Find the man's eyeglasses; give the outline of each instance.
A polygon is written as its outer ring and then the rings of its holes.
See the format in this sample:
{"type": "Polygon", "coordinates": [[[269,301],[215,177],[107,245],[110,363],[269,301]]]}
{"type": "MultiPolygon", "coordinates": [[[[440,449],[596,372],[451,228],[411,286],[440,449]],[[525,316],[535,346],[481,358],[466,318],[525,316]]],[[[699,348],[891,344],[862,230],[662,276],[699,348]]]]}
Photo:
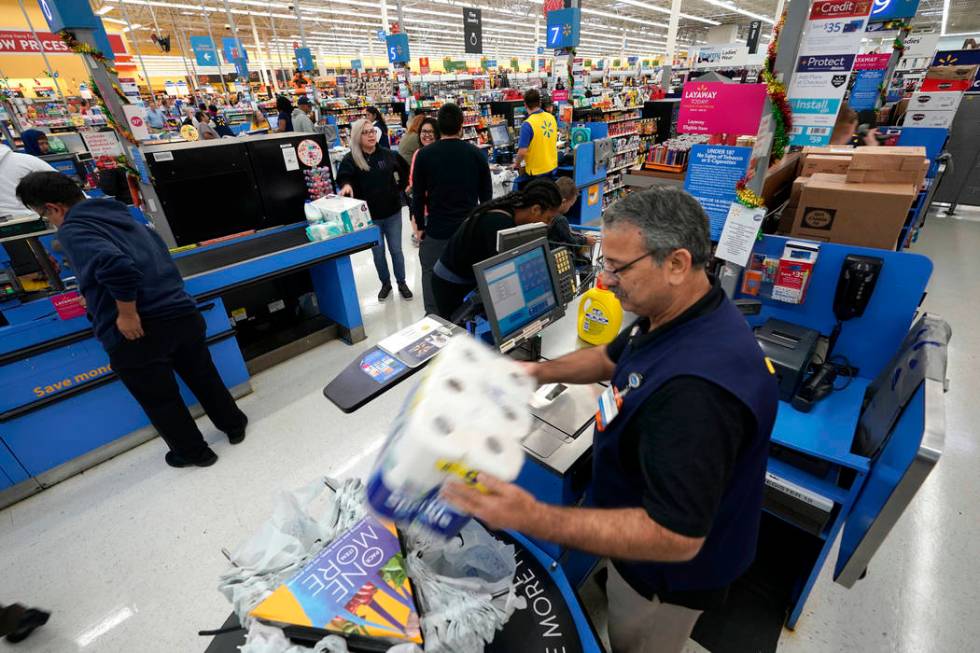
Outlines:
{"type": "Polygon", "coordinates": [[[606,261],[603,264],[602,272],[616,279],[619,279],[623,273],[640,261],[654,254],[654,252],[650,251],[617,268],[610,267],[606,261]]]}
{"type": "Polygon", "coordinates": [[[35,213],[37,213],[38,216],[43,219],[47,219],[47,218],[46,214],[48,210],[48,206],[44,206],[39,209],[34,209],[35,213]]]}

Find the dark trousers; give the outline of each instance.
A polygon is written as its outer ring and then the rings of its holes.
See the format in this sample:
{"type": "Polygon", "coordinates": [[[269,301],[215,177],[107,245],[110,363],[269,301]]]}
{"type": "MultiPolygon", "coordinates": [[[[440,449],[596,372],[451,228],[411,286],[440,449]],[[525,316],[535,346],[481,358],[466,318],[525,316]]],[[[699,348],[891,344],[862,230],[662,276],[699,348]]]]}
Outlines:
{"type": "Polygon", "coordinates": [[[426,314],[438,314],[438,308],[433,289],[433,269],[436,263],[441,257],[449,241],[448,239],[436,239],[426,235],[420,245],[419,253],[422,276],[423,301],[426,314]]]}
{"type": "Polygon", "coordinates": [[[432,289],[437,308],[437,315],[447,320],[451,320],[454,313],[463,305],[465,297],[474,289],[474,285],[464,285],[458,284],[445,280],[437,274],[433,274],[432,279],[432,289]]]}
{"type": "Polygon", "coordinates": [[[129,391],[143,409],[153,425],[172,451],[187,459],[200,458],[208,446],[183,400],[174,373],[176,372],[192,391],[216,427],[227,434],[243,430],[247,422],[246,416],[238,407],[215,368],[205,340],[206,326],[202,316],[196,312],[179,318],[143,322],[144,337],[137,340],[125,341],[108,353],[111,365],[129,391]]]}
{"type": "Polygon", "coordinates": [[[13,632],[19,627],[22,617],[26,611],[25,607],[19,604],[12,604],[14,605],[4,606],[0,605],[0,639],[13,632]]]}

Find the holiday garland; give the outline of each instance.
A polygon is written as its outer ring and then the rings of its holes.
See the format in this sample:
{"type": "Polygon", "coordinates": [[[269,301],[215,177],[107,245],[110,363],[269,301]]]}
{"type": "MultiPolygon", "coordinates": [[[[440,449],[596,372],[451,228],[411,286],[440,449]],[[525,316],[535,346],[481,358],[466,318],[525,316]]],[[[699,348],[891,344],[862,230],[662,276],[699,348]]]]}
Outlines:
{"type": "MultiPolygon", "coordinates": [[[[766,86],[767,95],[770,101],[771,112],[774,128],[772,143],[771,160],[776,161],[783,157],[789,142],[788,132],[792,126],[792,115],[786,92],[786,86],[773,74],[780,34],[785,22],[785,13],[774,28],[772,38],[768,47],[766,61],[762,71],[762,79],[766,86]]],[[[746,207],[756,208],[764,205],[764,199],[748,187],[748,182],[752,180],[755,171],[750,170],[747,175],[736,183],[736,200],[746,207]]]]}

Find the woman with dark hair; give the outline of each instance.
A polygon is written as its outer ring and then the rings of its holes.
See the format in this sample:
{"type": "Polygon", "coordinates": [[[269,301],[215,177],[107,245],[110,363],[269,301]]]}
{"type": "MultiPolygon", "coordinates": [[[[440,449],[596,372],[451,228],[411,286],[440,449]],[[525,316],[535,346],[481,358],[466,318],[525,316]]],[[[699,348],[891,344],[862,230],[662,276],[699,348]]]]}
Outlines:
{"type": "Polygon", "coordinates": [[[401,138],[398,145],[398,152],[407,163],[411,163],[415,153],[420,148],[419,131],[422,123],[425,118],[424,114],[416,114],[408,124],[405,132],[401,138]]]}
{"type": "Polygon", "coordinates": [[[377,132],[378,145],[390,150],[390,143],[387,124],[384,119],[380,111],[375,106],[368,106],[365,110],[365,118],[373,124],[377,132]]]}
{"type": "Polygon", "coordinates": [[[278,123],[275,131],[280,133],[285,132],[290,132],[294,131],[292,121],[293,106],[289,99],[282,95],[276,96],[276,106],[278,113],[278,123]]]}
{"type": "MultiPolygon", "coordinates": [[[[411,164],[410,168],[407,192],[409,196],[412,191],[412,185],[415,162],[418,153],[422,148],[435,142],[439,139],[438,121],[434,118],[417,116],[416,118],[421,118],[417,127],[419,144],[413,153],[410,159],[411,164]]],[[[410,225],[412,229],[412,241],[414,246],[419,247],[421,243],[421,236],[418,224],[422,221],[417,221],[414,215],[410,215],[410,225]]],[[[414,206],[410,200],[409,207],[414,206]]]]}
{"type": "Polygon", "coordinates": [[[46,133],[37,129],[27,129],[21,133],[21,139],[23,143],[23,152],[35,156],[42,156],[50,153],[50,147],[48,143],[48,137],[46,133]]]}
{"type": "Polygon", "coordinates": [[[440,316],[448,320],[463,303],[466,296],[477,287],[472,271],[473,265],[497,254],[497,231],[521,225],[539,222],[548,226],[558,213],[563,202],[562,196],[554,181],[544,178],[533,179],[521,189],[478,206],[460,226],[448,243],[433,272],[432,288],[440,316]]]}

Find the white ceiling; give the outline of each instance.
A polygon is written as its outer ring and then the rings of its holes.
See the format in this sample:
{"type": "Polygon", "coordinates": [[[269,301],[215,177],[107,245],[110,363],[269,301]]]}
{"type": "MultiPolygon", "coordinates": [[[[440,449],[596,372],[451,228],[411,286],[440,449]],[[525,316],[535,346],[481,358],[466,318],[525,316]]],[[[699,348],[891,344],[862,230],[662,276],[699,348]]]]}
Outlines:
{"type": "MultiPolygon", "coordinates": [[[[90,0],[94,8],[113,7],[102,17],[119,25],[127,19],[140,27],[134,30],[137,39],[148,43],[155,19],[163,34],[182,35],[207,34],[207,15],[216,38],[232,35],[225,7],[226,3],[246,47],[253,47],[253,19],[263,48],[279,46],[286,57],[301,40],[299,25],[292,7],[298,3],[308,43],[315,52],[353,58],[385,54],[375,32],[383,28],[381,1],[360,0],[90,0]]],[[[413,56],[463,56],[462,7],[480,7],[483,11],[484,55],[505,58],[513,56],[530,57],[544,38],[541,0],[405,0],[402,4],[404,19],[403,31],[409,32],[413,56]]],[[[671,0],[582,0],[582,39],[578,51],[585,56],[630,54],[653,55],[664,53],[671,0]]],[[[680,49],[703,43],[711,26],[736,23],[742,34],[753,19],[763,19],[765,44],[778,0],[682,0],[678,32],[680,49]]],[[[919,14],[914,23],[916,30],[940,32],[944,1],[948,3],[947,33],[980,31],[980,0],[921,0],[919,14]]],[[[388,22],[397,21],[396,1],[387,0],[388,22]]],[[[177,38],[173,39],[173,53],[181,50],[177,38]]]]}

